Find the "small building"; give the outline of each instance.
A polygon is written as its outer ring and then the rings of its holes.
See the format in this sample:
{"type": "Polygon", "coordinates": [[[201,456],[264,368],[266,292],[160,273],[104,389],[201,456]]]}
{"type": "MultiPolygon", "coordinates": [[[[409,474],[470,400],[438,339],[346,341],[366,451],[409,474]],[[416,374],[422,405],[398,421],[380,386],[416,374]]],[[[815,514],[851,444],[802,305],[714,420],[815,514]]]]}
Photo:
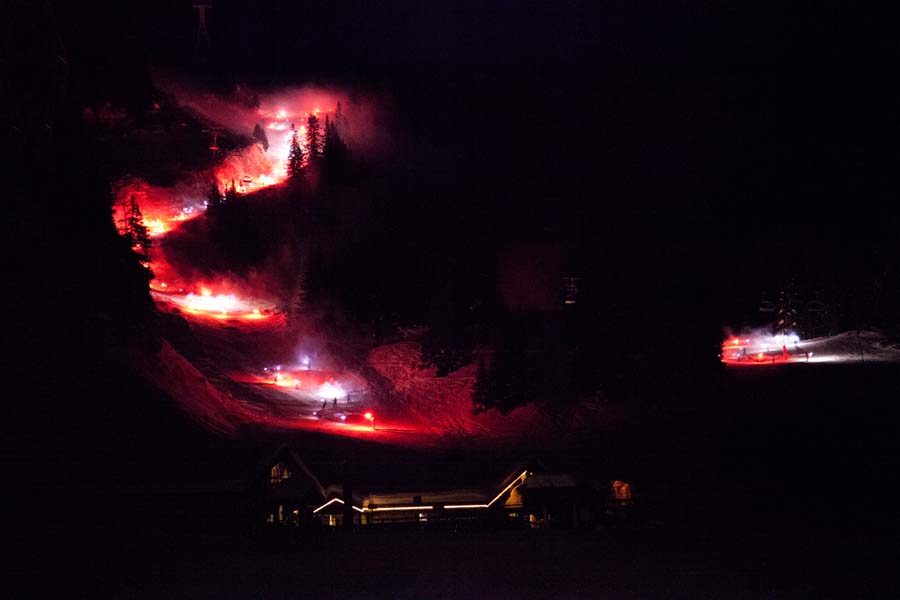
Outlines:
{"type": "Polygon", "coordinates": [[[261,518],[268,526],[307,527],[354,527],[485,528],[589,528],[611,519],[621,520],[628,517],[633,502],[630,485],[621,481],[602,481],[550,470],[539,460],[522,461],[487,488],[448,486],[436,489],[409,488],[404,491],[396,488],[353,491],[343,482],[323,487],[295,453],[284,448],[268,462],[269,479],[259,478],[252,492],[258,523],[261,518]]]}
{"type": "Polygon", "coordinates": [[[253,515],[255,523],[294,527],[306,526],[318,519],[313,510],[322,504],[326,494],[322,484],[293,450],[286,446],[281,446],[277,451],[260,465],[251,477],[247,492],[249,509],[253,515]]]}
{"type": "Polygon", "coordinates": [[[500,529],[592,528],[633,518],[633,494],[631,485],[625,481],[551,468],[541,460],[530,458],[512,465],[497,477],[489,478],[490,464],[468,464],[451,461],[432,467],[418,463],[382,468],[350,462],[323,462],[312,468],[288,444],[271,451],[223,446],[194,454],[151,478],[134,468],[132,482],[118,487],[118,493],[103,497],[105,518],[126,527],[175,532],[273,534],[337,528],[500,529]]]}

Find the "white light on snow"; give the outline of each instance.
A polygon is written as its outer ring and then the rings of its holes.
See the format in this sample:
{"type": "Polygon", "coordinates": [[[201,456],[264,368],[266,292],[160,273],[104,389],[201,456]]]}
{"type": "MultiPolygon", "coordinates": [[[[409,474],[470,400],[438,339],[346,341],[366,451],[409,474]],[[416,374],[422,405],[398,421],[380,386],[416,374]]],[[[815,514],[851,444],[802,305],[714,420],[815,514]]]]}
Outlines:
{"type": "Polygon", "coordinates": [[[331,382],[327,382],[319,386],[317,393],[321,398],[335,398],[342,397],[346,394],[341,387],[331,382]]]}

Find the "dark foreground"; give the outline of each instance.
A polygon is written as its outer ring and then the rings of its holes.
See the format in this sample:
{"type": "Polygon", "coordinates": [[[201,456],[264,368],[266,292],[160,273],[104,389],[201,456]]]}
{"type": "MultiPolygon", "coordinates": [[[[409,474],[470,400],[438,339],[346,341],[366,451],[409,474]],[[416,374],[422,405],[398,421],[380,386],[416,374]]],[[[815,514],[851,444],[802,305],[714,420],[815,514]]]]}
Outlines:
{"type": "Polygon", "coordinates": [[[776,534],[720,531],[712,535],[686,529],[646,525],[599,531],[537,531],[427,532],[407,531],[325,532],[289,540],[174,536],[125,537],[88,550],[97,540],[82,540],[85,545],[43,575],[22,582],[25,595],[66,590],[88,597],[301,598],[711,598],[884,597],[890,590],[887,545],[876,545],[876,540],[829,539],[813,536],[798,544],[798,530],[776,534]],[[835,543],[848,543],[848,551],[833,553],[835,543]]]}
{"type": "MultiPolygon", "coordinates": [[[[623,475],[635,488],[635,517],[626,523],[600,523],[592,530],[484,530],[468,531],[372,529],[355,531],[295,530],[279,538],[210,532],[200,536],[153,524],[121,501],[114,488],[128,476],[147,484],[198,454],[187,443],[196,433],[162,435],[163,417],[156,418],[140,443],[141,423],[116,426],[121,433],[89,468],[67,472],[66,464],[86,449],[72,444],[62,454],[47,453],[32,473],[38,480],[14,512],[19,548],[10,570],[13,589],[28,597],[57,597],[61,592],[91,597],[542,598],[896,597],[900,591],[894,571],[898,562],[898,473],[900,469],[899,407],[896,398],[900,377],[895,365],[787,366],[772,369],[724,371],[673,386],[662,380],[642,393],[659,401],[644,403],[633,421],[542,451],[554,465],[596,468],[598,477],[623,475]],[[74,475],[91,474],[99,483],[78,493],[74,475]],[[160,453],[156,472],[149,463],[128,460],[160,453]]],[[[354,459],[411,477],[420,471],[407,465],[430,460],[446,469],[459,462],[476,465],[498,453],[474,448],[450,456],[421,455],[404,449],[368,447],[353,453],[354,459]]],[[[314,461],[348,453],[348,446],[300,434],[298,440],[314,461]]]]}

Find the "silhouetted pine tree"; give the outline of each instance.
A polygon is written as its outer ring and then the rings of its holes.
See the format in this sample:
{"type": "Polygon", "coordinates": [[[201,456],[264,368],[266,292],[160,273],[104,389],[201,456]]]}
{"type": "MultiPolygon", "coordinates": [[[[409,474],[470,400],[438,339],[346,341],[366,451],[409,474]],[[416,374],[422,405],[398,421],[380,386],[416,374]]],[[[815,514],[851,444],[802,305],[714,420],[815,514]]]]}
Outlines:
{"type": "Polygon", "coordinates": [[[302,269],[296,278],[294,291],[289,309],[289,314],[292,319],[298,319],[302,314],[306,306],[306,301],[305,274],[302,269]]]}
{"type": "Polygon", "coordinates": [[[126,221],[126,227],[125,236],[144,262],[150,260],[148,253],[152,245],[152,240],[146,227],[143,222],[142,214],[133,194],[130,199],[126,221]]]}
{"type": "Polygon", "coordinates": [[[230,187],[226,189],[224,197],[224,203],[228,204],[232,203],[237,199],[238,195],[235,184],[232,178],[230,187]]]}
{"type": "Polygon", "coordinates": [[[343,170],[349,158],[349,149],[338,133],[338,128],[335,121],[330,120],[326,114],[325,127],[325,137],[323,153],[323,166],[326,171],[331,174],[336,174],[343,170]]]}
{"type": "Polygon", "coordinates": [[[802,332],[805,337],[818,337],[836,334],[839,328],[837,303],[833,295],[822,289],[813,292],[813,299],[806,303],[804,307],[804,315],[802,332]]]}
{"type": "Polygon", "coordinates": [[[344,140],[348,139],[350,134],[348,121],[342,110],[342,106],[341,102],[337,102],[335,113],[332,121],[336,129],[337,134],[344,140]]]}
{"type": "Polygon", "coordinates": [[[527,358],[525,353],[514,351],[505,351],[501,349],[494,354],[490,367],[482,371],[481,383],[476,382],[476,387],[473,398],[476,402],[477,411],[495,407],[503,414],[528,403],[541,401],[538,379],[540,375],[540,370],[535,363],[527,358]]]}
{"type": "Polygon", "coordinates": [[[483,358],[480,358],[478,364],[472,398],[475,413],[483,412],[494,405],[496,394],[496,381],[486,364],[483,358]]]}
{"type": "Polygon", "coordinates": [[[219,190],[218,185],[215,181],[210,183],[210,187],[207,196],[207,209],[215,210],[222,205],[224,200],[222,195],[219,190]]]}
{"type": "Polygon", "coordinates": [[[297,133],[292,127],[292,135],[290,144],[290,148],[287,165],[287,173],[290,178],[295,178],[300,176],[303,165],[303,151],[300,145],[297,133]]]}
{"type": "Polygon", "coordinates": [[[315,114],[310,114],[307,120],[307,149],[310,164],[318,164],[322,157],[323,152],[324,140],[318,118],[315,114]]]}
{"type": "Polygon", "coordinates": [[[268,151],[269,143],[265,131],[260,124],[256,124],[254,128],[252,136],[254,140],[262,145],[264,151],[268,151]]]}
{"type": "Polygon", "coordinates": [[[798,330],[798,323],[800,300],[798,291],[795,282],[789,279],[785,284],[779,295],[776,311],[776,321],[775,328],[777,332],[784,333],[793,332],[798,330]]]}

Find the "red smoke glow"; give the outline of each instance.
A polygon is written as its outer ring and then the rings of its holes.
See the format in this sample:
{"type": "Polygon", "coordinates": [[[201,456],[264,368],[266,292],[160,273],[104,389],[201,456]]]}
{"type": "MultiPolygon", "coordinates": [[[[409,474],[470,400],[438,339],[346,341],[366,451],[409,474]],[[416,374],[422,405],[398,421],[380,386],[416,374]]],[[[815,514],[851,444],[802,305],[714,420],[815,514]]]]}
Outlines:
{"type": "Polygon", "coordinates": [[[337,372],[307,370],[299,368],[284,368],[277,371],[273,369],[261,374],[252,374],[236,372],[228,374],[230,378],[237,382],[264,385],[271,385],[279,387],[301,389],[305,391],[316,391],[322,386],[333,382],[338,376],[337,372]]]}
{"type": "MultiPolygon", "coordinates": [[[[197,174],[193,179],[168,188],[159,187],[136,178],[123,179],[114,185],[116,224],[122,231],[128,204],[133,197],[142,211],[143,223],[152,237],[160,238],[174,230],[178,225],[203,213],[206,209],[209,181],[214,181],[222,194],[233,185],[238,193],[245,194],[283,183],[287,177],[287,162],[291,137],[296,129],[302,149],[306,152],[306,119],[310,114],[323,115],[322,106],[335,107],[327,113],[345,123],[343,112],[335,117],[340,97],[337,93],[306,88],[261,101],[259,109],[254,111],[238,103],[186,91],[167,81],[168,91],[174,91],[185,110],[192,112],[214,130],[228,129],[243,134],[249,133],[259,123],[267,133],[268,149],[264,150],[261,144],[255,143],[222,157],[208,172],[197,174]]],[[[233,282],[192,281],[177,273],[160,252],[154,249],[150,251],[155,278],[149,283],[153,298],[161,308],[177,309],[188,318],[218,321],[249,322],[271,321],[278,313],[272,301],[255,299],[233,282]]],[[[349,137],[349,127],[345,125],[344,135],[349,137]]]]}
{"type": "Polygon", "coordinates": [[[226,390],[209,382],[204,375],[166,343],[160,363],[147,371],[169,392],[202,421],[217,430],[234,432],[237,423],[284,429],[303,429],[409,443],[409,434],[418,432],[414,426],[399,427],[389,413],[385,422],[379,411],[377,432],[372,417],[362,419],[368,382],[360,375],[338,370],[312,336],[302,339],[291,356],[299,365],[253,370],[257,353],[281,357],[280,351],[294,344],[295,326],[278,307],[289,294],[268,264],[225,268],[211,260],[191,260],[189,256],[202,256],[206,223],[202,223],[214,184],[222,196],[233,186],[244,202],[253,203],[255,191],[285,183],[290,145],[295,132],[305,156],[308,116],[318,115],[323,137],[326,114],[356,156],[380,154],[386,147],[383,128],[374,127],[380,120],[379,101],[360,101],[336,90],[300,88],[260,97],[257,109],[245,101],[223,99],[172,81],[159,81],[156,85],[179,103],[181,109],[196,118],[209,137],[211,166],[200,171],[180,173],[178,182],[166,188],[132,176],[113,184],[117,227],[124,232],[127,225],[124,217],[133,198],[139,207],[144,224],[155,241],[147,252],[154,277],[149,283],[150,293],[159,310],[178,314],[195,324],[204,344],[223,349],[222,371],[246,371],[229,374],[234,385],[261,386],[245,398],[236,399],[226,390]],[[236,139],[260,138],[259,129],[265,132],[265,144],[260,140],[229,153],[220,149],[236,139]],[[185,222],[198,217],[202,220],[169,237],[185,222]],[[240,336],[232,336],[234,329],[240,329],[240,336]],[[327,415],[321,403],[328,402],[327,415]]]}

